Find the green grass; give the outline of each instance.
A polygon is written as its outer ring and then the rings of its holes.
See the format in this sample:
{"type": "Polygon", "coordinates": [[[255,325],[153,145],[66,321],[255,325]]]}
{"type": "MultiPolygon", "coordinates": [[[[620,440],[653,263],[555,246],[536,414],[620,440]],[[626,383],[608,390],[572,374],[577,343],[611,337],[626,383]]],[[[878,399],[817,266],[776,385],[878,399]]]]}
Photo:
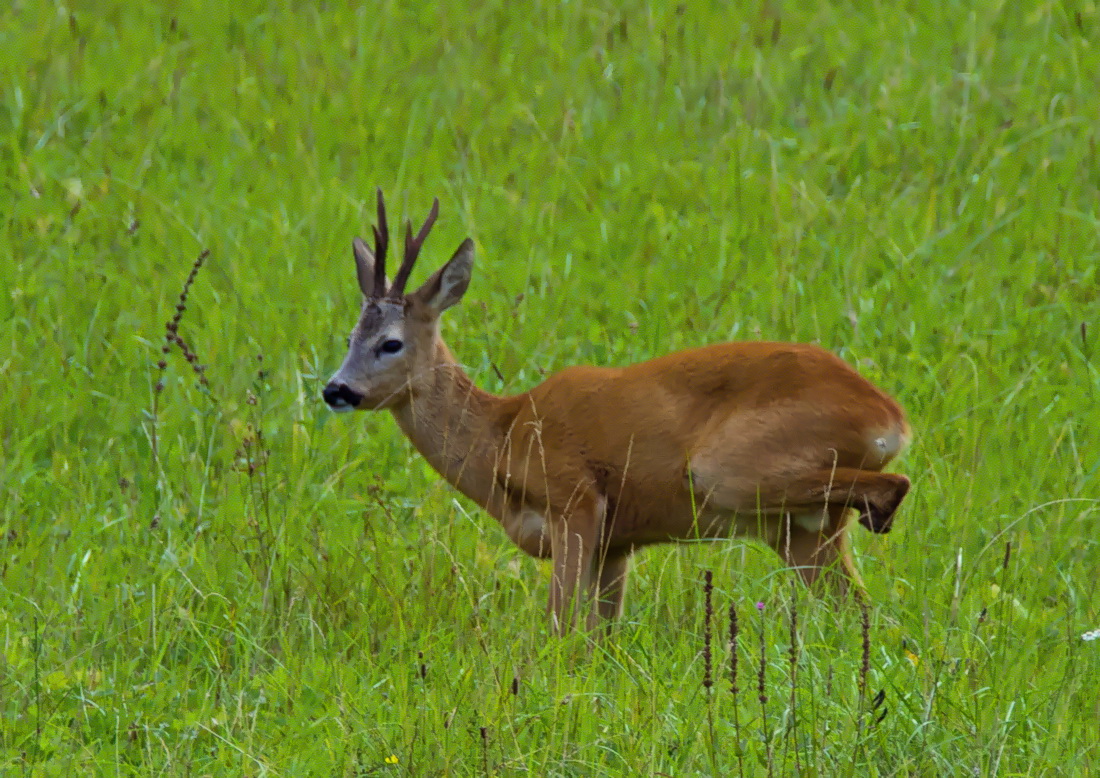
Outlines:
{"type": "Polygon", "coordinates": [[[55,3],[18,0],[0,12],[0,774],[21,775],[1083,775],[1100,772],[1100,644],[1079,637],[1100,625],[1100,444],[1100,160],[1096,159],[1100,16],[1096,3],[755,3],[740,12],[700,0],[653,8],[635,2],[439,5],[381,2],[353,11],[338,3],[55,3]],[[544,609],[549,569],[515,551],[495,523],[430,472],[386,416],[334,417],[318,399],[358,311],[350,239],[369,232],[375,187],[381,185],[395,213],[421,218],[436,194],[443,210],[416,277],[420,279],[470,233],[480,252],[470,293],[446,318],[445,337],[484,389],[516,393],[570,363],[624,364],[691,345],[754,337],[818,342],[839,353],[906,406],[917,437],[898,467],[915,485],[890,536],[853,533],[871,597],[865,669],[860,613],[814,599],[766,549],[735,542],[652,548],[639,555],[622,628],[603,646],[549,638],[544,609]],[[180,331],[207,369],[207,392],[176,349],[158,371],[164,328],[193,259],[212,251],[193,286],[180,331]],[[716,686],[704,690],[703,573],[714,571],[716,686]],[[739,695],[728,690],[725,612],[732,602],[740,612],[739,695]]]}

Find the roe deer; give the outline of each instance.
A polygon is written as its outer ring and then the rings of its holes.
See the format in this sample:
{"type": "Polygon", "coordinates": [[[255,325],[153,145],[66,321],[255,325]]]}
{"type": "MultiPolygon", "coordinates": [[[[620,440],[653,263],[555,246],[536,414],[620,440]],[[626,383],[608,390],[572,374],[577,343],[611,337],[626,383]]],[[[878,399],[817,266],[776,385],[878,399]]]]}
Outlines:
{"type": "Polygon", "coordinates": [[[408,221],[403,261],[391,284],[384,273],[389,231],[380,189],[373,252],[357,237],[352,244],[363,305],[343,362],[322,393],[332,410],[390,410],[403,433],[442,476],[499,521],[510,538],[527,554],[553,560],[549,610],[557,631],[568,630],[584,609],[590,628],[620,614],[631,553],[642,546],[669,541],[734,536],[755,537],[771,547],[808,582],[842,594],[862,586],[846,538],[849,509],[857,509],[860,523],[875,533],[886,533],[911,483],[904,475],[879,472],[907,443],[911,433],[900,406],[834,354],[812,345],[758,342],[726,343],[687,350],[623,368],[578,366],[556,373],[528,392],[501,398],[477,388],[440,337],[439,316],[462,298],[470,282],[475,247],[468,237],[451,258],[413,293],[403,292],[414,262],[438,212],[438,198],[415,238],[408,221]]]}

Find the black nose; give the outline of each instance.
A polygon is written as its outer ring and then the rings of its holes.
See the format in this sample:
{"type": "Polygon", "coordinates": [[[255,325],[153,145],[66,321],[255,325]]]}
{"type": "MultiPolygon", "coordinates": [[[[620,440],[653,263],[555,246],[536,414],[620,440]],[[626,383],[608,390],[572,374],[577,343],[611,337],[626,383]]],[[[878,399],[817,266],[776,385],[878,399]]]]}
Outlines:
{"type": "Polygon", "coordinates": [[[325,402],[332,408],[338,408],[357,407],[362,400],[363,396],[342,383],[329,383],[324,389],[322,394],[325,402]]]}

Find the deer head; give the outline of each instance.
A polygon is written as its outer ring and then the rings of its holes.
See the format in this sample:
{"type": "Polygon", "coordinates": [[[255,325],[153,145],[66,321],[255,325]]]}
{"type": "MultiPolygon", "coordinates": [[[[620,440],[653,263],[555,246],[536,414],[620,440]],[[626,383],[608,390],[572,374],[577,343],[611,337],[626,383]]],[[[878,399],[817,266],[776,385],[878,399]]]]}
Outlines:
{"type": "Polygon", "coordinates": [[[360,317],[349,338],[347,354],[341,366],[323,390],[323,399],[335,411],[390,409],[406,402],[419,384],[430,379],[437,362],[438,320],[441,313],[458,302],[468,287],[474,258],[474,243],[467,237],[450,259],[414,292],[405,295],[404,288],[423,243],[438,215],[439,203],[437,198],[425,222],[414,238],[411,223],[407,219],[403,261],[391,285],[386,278],[385,262],[389,236],[383,194],[379,188],[377,197],[378,225],[374,227],[374,251],[360,237],[353,240],[353,250],[358,280],[363,299],[360,317]]]}

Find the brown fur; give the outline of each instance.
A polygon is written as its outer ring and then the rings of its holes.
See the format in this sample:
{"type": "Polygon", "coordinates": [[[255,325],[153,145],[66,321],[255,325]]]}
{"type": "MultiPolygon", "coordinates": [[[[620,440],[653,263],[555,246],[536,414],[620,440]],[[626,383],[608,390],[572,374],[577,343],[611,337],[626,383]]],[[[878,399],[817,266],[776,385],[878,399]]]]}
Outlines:
{"type": "MultiPolygon", "coordinates": [[[[835,355],[812,345],[754,342],[720,344],[684,351],[623,368],[570,367],[523,394],[500,398],[478,389],[455,361],[438,333],[438,315],[464,294],[472,264],[472,244],[467,243],[422,287],[382,313],[364,311],[346,361],[329,386],[346,386],[361,398],[356,409],[389,409],[408,438],[439,473],[498,520],[514,542],[528,554],[554,559],[549,608],[559,630],[568,628],[583,609],[591,626],[620,613],[631,553],[649,544],[708,537],[740,536],[760,539],[771,547],[810,584],[824,585],[840,595],[861,584],[845,537],[850,507],[868,529],[885,533],[910,484],[905,476],[880,472],[907,442],[910,430],[899,405],[835,355]],[[371,350],[386,338],[402,338],[403,354],[385,359],[371,350]]],[[[370,273],[358,244],[361,277],[370,273]]]]}

